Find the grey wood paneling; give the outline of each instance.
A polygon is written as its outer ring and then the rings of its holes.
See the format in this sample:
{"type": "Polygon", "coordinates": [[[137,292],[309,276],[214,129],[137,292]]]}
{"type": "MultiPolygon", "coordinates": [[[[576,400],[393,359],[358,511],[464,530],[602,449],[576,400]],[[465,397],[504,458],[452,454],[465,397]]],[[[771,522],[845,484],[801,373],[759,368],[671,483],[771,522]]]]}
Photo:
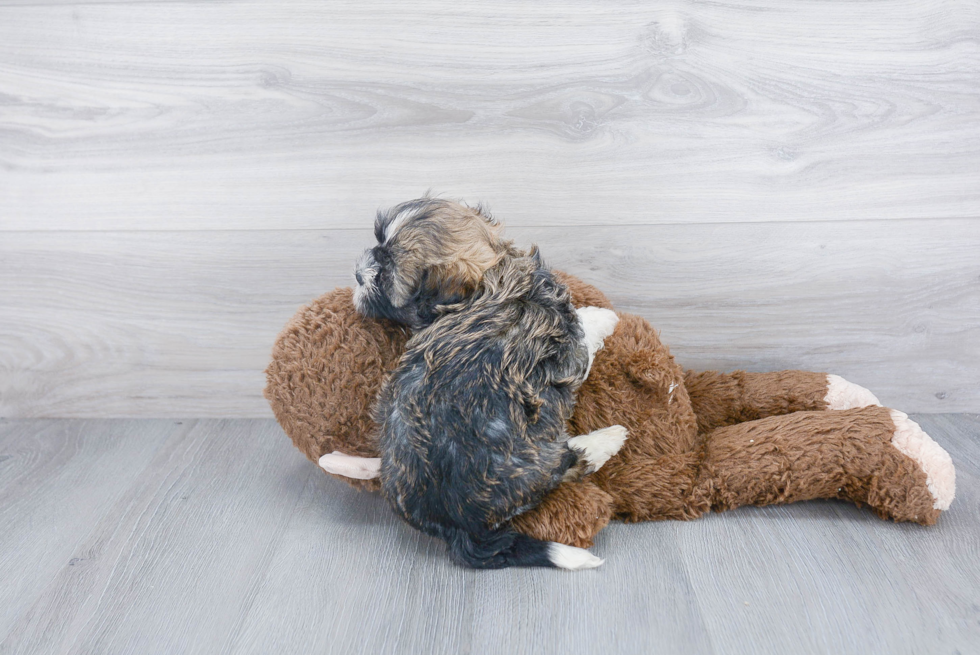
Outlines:
{"type": "Polygon", "coordinates": [[[839,2],[567,2],[260,2],[18,3],[0,7],[0,230],[341,228],[378,206],[413,197],[429,186],[489,202],[515,225],[573,225],[962,217],[980,217],[980,49],[980,6],[975,0],[839,2]]]}
{"type": "Polygon", "coordinates": [[[347,279],[351,260],[369,238],[362,228],[377,208],[434,189],[489,203],[518,238],[538,240],[553,262],[598,283],[622,308],[650,318],[686,365],[702,368],[828,368],[872,388],[888,403],[910,410],[950,411],[980,408],[977,268],[980,216],[980,5],[973,0],[817,2],[538,2],[534,3],[416,2],[124,2],[0,2],[0,416],[266,416],[261,374],[273,337],[297,306],[347,279]]]}
{"type": "MultiPolygon", "coordinates": [[[[805,369],[834,371],[874,390],[884,402],[908,411],[968,410],[980,407],[980,222],[965,220],[927,221],[634,226],[628,229],[582,228],[527,228],[508,231],[521,244],[540,243],[549,262],[596,284],[621,308],[649,319],[683,364],[692,368],[805,369]]],[[[369,230],[122,233],[8,233],[0,243],[0,412],[0,416],[268,416],[262,373],[278,330],[301,305],[326,290],[351,283],[352,261],[372,238],[369,230]]]]}
{"type": "Polygon", "coordinates": [[[599,535],[594,551],[607,560],[601,569],[579,573],[534,569],[476,572],[451,565],[443,546],[400,523],[379,496],[356,491],[324,475],[300,455],[272,420],[198,421],[0,421],[0,513],[17,518],[14,530],[1,532],[0,651],[15,653],[405,653],[541,654],[600,653],[814,654],[972,653],[980,639],[980,520],[980,415],[913,416],[950,453],[957,467],[958,497],[934,527],[883,522],[867,510],[831,500],[713,514],[696,521],[611,525],[599,535]],[[17,484],[29,469],[31,484],[17,484]]]}

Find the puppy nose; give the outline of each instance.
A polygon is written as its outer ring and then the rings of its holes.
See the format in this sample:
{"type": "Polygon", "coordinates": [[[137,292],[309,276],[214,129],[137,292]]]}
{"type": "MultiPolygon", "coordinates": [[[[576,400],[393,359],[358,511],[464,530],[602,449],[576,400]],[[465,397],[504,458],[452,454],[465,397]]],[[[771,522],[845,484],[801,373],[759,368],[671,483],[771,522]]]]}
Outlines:
{"type": "Polygon", "coordinates": [[[359,270],[355,272],[355,278],[358,284],[359,285],[363,285],[363,278],[359,270]]]}

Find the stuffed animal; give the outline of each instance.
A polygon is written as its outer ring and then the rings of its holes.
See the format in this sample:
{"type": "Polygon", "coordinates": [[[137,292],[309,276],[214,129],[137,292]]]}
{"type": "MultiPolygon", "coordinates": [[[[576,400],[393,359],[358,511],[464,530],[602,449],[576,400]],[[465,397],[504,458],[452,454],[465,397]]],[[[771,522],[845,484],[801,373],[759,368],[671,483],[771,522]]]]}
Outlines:
{"type": "MultiPolygon", "coordinates": [[[[832,497],[868,506],[882,518],[932,525],[953,500],[956,476],[950,456],[902,412],[882,407],[869,391],[833,375],[800,371],[719,373],[684,371],[674,360],[654,329],[640,316],[620,314],[619,324],[596,356],[588,378],[579,391],[568,434],[585,434],[613,424],[626,426],[630,436],[621,450],[593,475],[558,486],[541,504],[514,519],[514,528],[539,539],[589,548],[595,534],[613,518],[628,522],[671,519],[690,520],[710,511],[832,497]]],[[[341,288],[325,294],[297,312],[278,336],[268,368],[265,395],[285,433],[308,458],[356,487],[378,490],[378,432],[369,412],[387,373],[394,368],[411,335],[405,326],[363,317],[353,307],[351,289],[341,288]]],[[[558,274],[571,291],[576,306],[612,307],[603,293],[571,276],[558,274]]]]}

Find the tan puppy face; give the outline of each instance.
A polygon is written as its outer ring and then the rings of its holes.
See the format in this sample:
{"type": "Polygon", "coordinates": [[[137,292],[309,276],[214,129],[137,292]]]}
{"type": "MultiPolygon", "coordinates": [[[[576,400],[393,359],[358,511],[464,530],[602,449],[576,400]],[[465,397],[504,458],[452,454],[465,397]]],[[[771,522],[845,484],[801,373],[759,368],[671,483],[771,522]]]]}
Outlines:
{"type": "Polygon", "coordinates": [[[422,198],[401,204],[387,211],[379,212],[375,225],[376,246],[366,251],[357,264],[355,275],[358,284],[354,297],[356,308],[365,316],[390,319],[417,329],[430,323],[437,315],[437,307],[459,301],[476,290],[485,271],[495,265],[507,254],[513,251],[511,244],[501,238],[499,225],[483,212],[452,201],[430,198],[422,198]]]}

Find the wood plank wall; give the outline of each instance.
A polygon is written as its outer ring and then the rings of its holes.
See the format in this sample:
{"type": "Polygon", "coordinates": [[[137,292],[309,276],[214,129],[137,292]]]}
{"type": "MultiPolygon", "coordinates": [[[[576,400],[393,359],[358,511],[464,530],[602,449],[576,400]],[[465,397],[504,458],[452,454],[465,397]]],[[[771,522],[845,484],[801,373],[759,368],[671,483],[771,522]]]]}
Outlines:
{"type": "Polygon", "coordinates": [[[349,284],[353,259],[369,241],[374,209],[419,195],[428,188],[471,201],[486,201],[519,243],[537,242],[551,263],[600,285],[620,308],[648,317],[686,367],[764,370],[795,367],[836,372],[873,389],[885,403],[909,411],[980,411],[980,4],[973,0],[561,2],[173,2],[0,2],[0,416],[268,416],[261,375],[277,330],[300,305],[329,288],[349,284]]]}

